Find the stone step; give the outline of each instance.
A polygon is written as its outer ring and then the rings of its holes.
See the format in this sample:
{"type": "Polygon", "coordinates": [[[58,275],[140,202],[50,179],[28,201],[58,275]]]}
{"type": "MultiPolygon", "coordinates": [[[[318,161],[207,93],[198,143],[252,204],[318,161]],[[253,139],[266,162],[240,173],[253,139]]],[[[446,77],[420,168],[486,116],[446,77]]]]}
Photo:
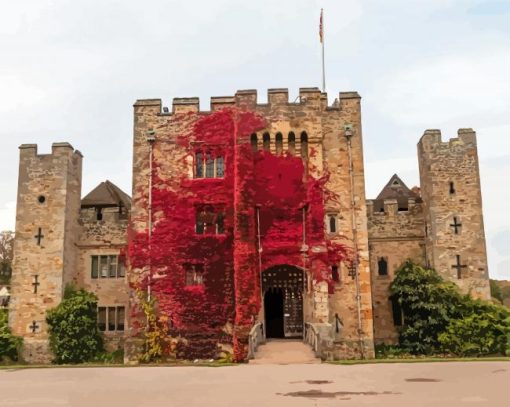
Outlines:
{"type": "Polygon", "coordinates": [[[320,359],[316,357],[311,347],[299,340],[274,339],[270,339],[264,344],[260,345],[255,355],[255,358],[249,361],[250,364],[279,364],[283,365],[290,364],[314,364],[321,363],[320,359]]]}

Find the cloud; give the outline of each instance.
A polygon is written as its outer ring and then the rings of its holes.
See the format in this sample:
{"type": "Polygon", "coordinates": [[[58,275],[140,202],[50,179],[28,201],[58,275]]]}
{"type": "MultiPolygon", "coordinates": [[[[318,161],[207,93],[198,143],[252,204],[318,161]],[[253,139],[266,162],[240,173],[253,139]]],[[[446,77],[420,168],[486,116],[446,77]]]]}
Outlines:
{"type": "Polygon", "coordinates": [[[507,80],[510,69],[510,47],[493,50],[477,50],[478,52],[468,55],[449,55],[433,60],[421,60],[381,79],[375,87],[375,91],[371,99],[379,101],[377,105],[381,112],[395,122],[405,126],[416,127],[416,126],[429,127],[445,124],[476,121],[486,124],[499,117],[510,114],[510,81],[507,80]]]}
{"type": "Polygon", "coordinates": [[[0,231],[7,230],[14,231],[15,221],[16,206],[16,202],[10,201],[0,206],[0,231]]]}

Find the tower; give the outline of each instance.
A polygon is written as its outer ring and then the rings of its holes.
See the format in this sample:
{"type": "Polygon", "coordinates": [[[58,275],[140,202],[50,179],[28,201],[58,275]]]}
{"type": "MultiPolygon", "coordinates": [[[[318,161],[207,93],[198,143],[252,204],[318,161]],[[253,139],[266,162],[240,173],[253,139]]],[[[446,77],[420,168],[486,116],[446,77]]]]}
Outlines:
{"type": "Polygon", "coordinates": [[[48,331],[45,319],[46,311],[58,305],[62,299],[65,285],[71,281],[76,268],[77,250],[75,243],[78,236],[78,222],[80,207],[82,163],[82,154],[67,143],[53,143],[51,154],[38,155],[36,144],[20,145],[20,157],[12,282],[12,298],[9,315],[9,323],[13,334],[24,338],[22,357],[29,362],[39,363],[51,361],[51,353],[48,347],[48,331]]]}
{"type": "Polygon", "coordinates": [[[447,142],[442,142],[440,130],[427,130],[418,144],[418,153],[422,196],[424,203],[427,263],[445,278],[458,284],[462,291],[477,298],[490,299],[490,293],[483,216],[476,134],[472,129],[459,129],[457,138],[451,139],[447,142]]]}

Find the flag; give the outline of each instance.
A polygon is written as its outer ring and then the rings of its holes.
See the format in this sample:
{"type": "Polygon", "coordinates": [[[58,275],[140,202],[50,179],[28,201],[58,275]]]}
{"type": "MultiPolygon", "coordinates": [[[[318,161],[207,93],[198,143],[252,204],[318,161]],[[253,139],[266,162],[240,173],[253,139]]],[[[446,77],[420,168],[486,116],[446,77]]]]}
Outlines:
{"type": "Polygon", "coordinates": [[[320,42],[323,43],[324,39],[323,19],[323,9],[321,9],[320,20],[320,28],[319,30],[320,42]]]}

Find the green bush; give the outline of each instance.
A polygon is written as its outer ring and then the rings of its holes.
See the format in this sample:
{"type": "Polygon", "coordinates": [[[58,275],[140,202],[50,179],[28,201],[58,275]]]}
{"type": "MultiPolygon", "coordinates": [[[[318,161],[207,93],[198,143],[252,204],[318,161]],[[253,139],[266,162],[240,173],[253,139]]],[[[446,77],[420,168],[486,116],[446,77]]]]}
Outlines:
{"type": "Polygon", "coordinates": [[[102,337],[97,328],[97,297],[93,294],[83,290],[76,291],[71,288],[66,288],[65,296],[62,302],[54,309],[48,311],[46,318],[49,328],[49,332],[50,346],[55,356],[54,363],[62,364],[65,363],[81,363],[93,360],[104,351],[102,337]]]}
{"type": "Polygon", "coordinates": [[[510,325],[510,310],[501,306],[478,300],[474,300],[466,296],[461,307],[462,318],[451,320],[445,331],[439,335],[439,341],[444,351],[448,352],[461,356],[477,356],[493,354],[506,354],[509,345],[510,325]]]}
{"type": "Polygon", "coordinates": [[[375,344],[375,349],[376,359],[396,359],[405,358],[410,356],[408,352],[401,347],[397,345],[375,344]]]}
{"type": "Polygon", "coordinates": [[[398,302],[402,310],[404,322],[400,332],[399,342],[404,349],[415,354],[433,354],[440,348],[439,334],[445,331],[451,319],[457,318],[460,314],[459,307],[462,301],[462,297],[453,283],[445,282],[434,270],[426,269],[407,260],[397,272],[396,276],[390,287],[391,299],[398,302]]]}
{"type": "Polygon", "coordinates": [[[100,354],[95,357],[94,362],[96,362],[108,364],[123,364],[124,358],[124,350],[121,348],[118,349],[112,352],[105,352],[100,354]]]}
{"type": "Polygon", "coordinates": [[[20,349],[22,342],[22,338],[17,337],[12,335],[10,330],[8,326],[8,314],[6,310],[0,310],[0,362],[7,360],[13,361],[17,361],[19,358],[19,354],[18,350],[20,349]]]}
{"type": "Polygon", "coordinates": [[[397,272],[396,276],[390,287],[391,299],[397,302],[402,309],[403,319],[403,325],[400,330],[399,344],[404,350],[414,354],[423,354],[427,355],[446,352],[461,356],[505,353],[509,347],[510,325],[510,312],[504,307],[480,300],[474,300],[469,296],[461,294],[457,286],[453,283],[444,281],[434,270],[426,269],[407,260],[397,272]]]}

